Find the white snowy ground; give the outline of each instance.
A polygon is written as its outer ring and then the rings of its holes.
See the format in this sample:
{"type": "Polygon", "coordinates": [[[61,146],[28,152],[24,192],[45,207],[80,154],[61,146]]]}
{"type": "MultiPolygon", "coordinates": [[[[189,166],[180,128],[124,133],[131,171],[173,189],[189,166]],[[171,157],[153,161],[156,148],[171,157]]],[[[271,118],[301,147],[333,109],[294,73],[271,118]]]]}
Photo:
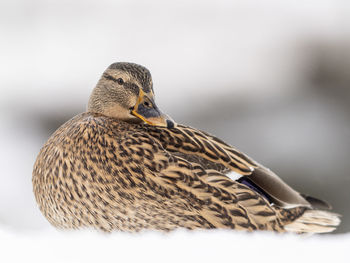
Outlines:
{"type": "Polygon", "coordinates": [[[163,234],[151,232],[136,234],[117,233],[109,235],[85,231],[81,232],[62,233],[54,230],[45,232],[25,233],[17,233],[1,228],[0,232],[1,262],[48,262],[52,263],[57,262],[175,262],[265,262],[271,263],[276,262],[349,262],[350,234],[340,235],[327,235],[307,237],[292,235],[280,235],[272,233],[247,233],[218,230],[197,232],[179,231],[168,234],[163,234]]]}

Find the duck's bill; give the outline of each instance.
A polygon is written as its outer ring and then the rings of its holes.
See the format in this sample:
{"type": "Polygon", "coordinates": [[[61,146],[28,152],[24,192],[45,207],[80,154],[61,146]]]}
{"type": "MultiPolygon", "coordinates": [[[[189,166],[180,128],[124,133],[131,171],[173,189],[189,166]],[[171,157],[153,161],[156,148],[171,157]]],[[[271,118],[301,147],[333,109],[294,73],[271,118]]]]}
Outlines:
{"type": "Polygon", "coordinates": [[[131,113],[138,118],[150,125],[163,127],[172,128],[176,126],[176,123],[168,116],[160,111],[153,101],[147,97],[143,94],[142,93],[139,97],[138,103],[135,106],[131,113]]]}
{"type": "Polygon", "coordinates": [[[140,119],[146,123],[150,125],[163,127],[172,128],[176,126],[175,122],[169,117],[168,116],[161,113],[159,114],[153,110],[152,109],[141,113],[143,113],[144,114],[140,114],[138,111],[133,110],[132,113],[132,114],[140,119]]]}

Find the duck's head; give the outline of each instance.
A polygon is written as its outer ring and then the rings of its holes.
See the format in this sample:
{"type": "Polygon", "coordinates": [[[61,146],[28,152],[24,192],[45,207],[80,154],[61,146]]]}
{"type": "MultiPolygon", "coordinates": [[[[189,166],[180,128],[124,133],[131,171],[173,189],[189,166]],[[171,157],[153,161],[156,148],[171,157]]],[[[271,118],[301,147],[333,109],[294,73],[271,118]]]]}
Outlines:
{"type": "Polygon", "coordinates": [[[93,91],[90,97],[88,105],[88,111],[91,112],[98,113],[124,121],[133,123],[144,122],[150,125],[172,128],[176,125],[172,119],[161,112],[155,103],[154,97],[152,80],[150,72],[145,67],[131,63],[119,62],[111,65],[106,69],[93,91]]]}

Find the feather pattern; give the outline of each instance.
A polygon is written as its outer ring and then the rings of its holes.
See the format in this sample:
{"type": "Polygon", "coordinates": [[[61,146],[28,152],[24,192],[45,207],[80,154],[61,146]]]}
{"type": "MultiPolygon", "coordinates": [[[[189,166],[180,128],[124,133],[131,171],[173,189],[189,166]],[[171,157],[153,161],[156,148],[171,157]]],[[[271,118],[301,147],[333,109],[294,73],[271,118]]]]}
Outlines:
{"type": "Polygon", "coordinates": [[[174,121],[159,110],[154,101],[153,84],[150,73],[146,68],[132,63],[118,62],[108,67],[92,92],[88,104],[88,112],[78,115],[59,127],[42,148],[34,165],[32,181],[35,197],[41,211],[51,224],[58,228],[71,229],[90,227],[109,232],[116,230],[133,232],[148,229],[167,231],[180,227],[189,229],[208,228],[224,228],[251,231],[255,230],[288,231],[302,233],[333,231],[340,221],[338,215],[317,209],[329,208],[327,203],[306,195],[301,195],[270,170],[259,164],[235,148],[208,133],[182,125],[175,125],[174,121]]]}
{"type": "Polygon", "coordinates": [[[225,174],[230,171],[249,176],[259,166],[248,157],[221,141],[203,132],[184,126],[168,130],[143,124],[131,124],[98,114],[84,113],[73,118],[58,129],[48,141],[39,154],[33,172],[34,192],[41,211],[53,225],[59,228],[72,228],[93,227],[106,231],[120,230],[127,231],[138,231],[144,229],[154,229],[166,231],[181,227],[190,229],[203,228],[227,228],[243,230],[272,230],[282,232],[286,230],[285,225],[292,222],[303,214],[306,208],[303,206],[292,209],[285,209],[271,205],[266,198],[247,186],[229,178],[225,174]]]}

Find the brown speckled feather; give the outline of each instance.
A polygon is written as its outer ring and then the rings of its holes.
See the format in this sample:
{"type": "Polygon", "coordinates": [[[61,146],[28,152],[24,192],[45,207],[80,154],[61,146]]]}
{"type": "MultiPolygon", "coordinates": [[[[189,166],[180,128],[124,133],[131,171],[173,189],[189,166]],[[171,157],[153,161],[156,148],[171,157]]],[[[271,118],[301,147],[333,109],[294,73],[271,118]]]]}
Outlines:
{"type": "Polygon", "coordinates": [[[283,231],[283,225],[301,215],[305,208],[295,209],[296,213],[277,210],[270,205],[267,200],[246,186],[229,179],[220,171],[225,164],[235,169],[240,167],[244,173],[249,171],[249,167],[255,164],[242,154],[211,137],[206,143],[211,145],[202,148],[203,136],[208,136],[198,131],[199,138],[195,143],[179,136],[181,127],[167,132],[167,136],[163,138],[164,130],[140,124],[130,124],[96,114],[84,113],[73,118],[57,130],[40,152],[33,173],[34,192],[42,212],[54,226],[61,228],[95,227],[105,231],[119,230],[134,231],[145,229],[171,230],[177,227],[184,227],[189,229],[202,228],[226,228],[252,230],[258,229],[283,231]],[[188,151],[197,151],[214,163],[219,163],[219,170],[214,167],[203,167],[199,162],[192,162],[173,152],[184,147],[188,151]]]}
{"type": "Polygon", "coordinates": [[[249,175],[257,165],[255,162],[233,147],[228,145],[219,139],[199,130],[188,127],[179,124],[176,129],[165,129],[149,126],[147,132],[159,139],[165,149],[175,152],[181,151],[181,153],[191,155],[196,155],[203,158],[205,161],[223,165],[229,169],[237,172],[243,175],[249,175]]]}
{"type": "Polygon", "coordinates": [[[32,178],[35,197],[42,212],[52,225],[64,229],[91,227],[109,232],[115,230],[129,231],[133,232],[145,229],[170,230],[180,227],[189,229],[204,228],[225,228],[251,231],[256,230],[265,230],[301,232],[330,232],[340,223],[338,215],[316,209],[328,208],[326,203],[310,196],[301,195],[286,184],[274,173],[226,143],[206,133],[193,128],[175,124],[173,120],[159,110],[154,101],[153,84],[150,72],[142,66],[133,63],[119,62],[108,66],[93,90],[88,103],[88,112],[78,115],[61,126],[50,138],[40,151],[35,164],[32,178]]]}

